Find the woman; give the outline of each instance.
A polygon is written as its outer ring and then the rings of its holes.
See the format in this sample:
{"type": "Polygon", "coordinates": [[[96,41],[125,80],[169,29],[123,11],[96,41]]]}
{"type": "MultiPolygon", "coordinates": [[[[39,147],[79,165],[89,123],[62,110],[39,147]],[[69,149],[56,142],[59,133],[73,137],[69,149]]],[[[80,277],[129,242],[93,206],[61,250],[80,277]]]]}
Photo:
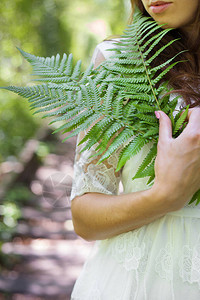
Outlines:
{"type": "MultiPolygon", "coordinates": [[[[174,69],[168,74],[172,86],[183,96],[183,102],[192,104],[188,114],[188,124],[182,134],[176,139],[172,138],[171,122],[167,115],[161,111],[155,113],[160,123],[158,149],[155,167],[155,182],[151,188],[147,188],[147,182],[145,178],[132,181],[135,172],[148,150],[148,146],[143,147],[139,154],[131,158],[119,173],[114,172],[118,158],[118,152],[101,165],[95,165],[97,160],[89,158],[94,149],[79,154],[79,146],[77,150],[75,168],[75,179],[71,198],[72,202],[71,206],[75,231],[86,240],[98,240],[75,285],[72,295],[72,300],[95,300],[99,299],[106,300],[161,300],[200,299],[200,206],[188,205],[193,195],[200,187],[200,116],[198,83],[200,70],[199,57],[199,49],[200,7],[199,0],[174,0],[170,1],[140,0],[131,1],[133,7],[136,3],[144,15],[149,15],[157,22],[176,29],[171,34],[177,36],[182,38],[171,51],[174,52],[182,49],[189,48],[189,52],[181,54],[189,61],[174,69]],[[118,196],[118,187],[121,178],[124,188],[124,193],[118,196]]],[[[95,53],[95,67],[103,61],[108,52],[103,49],[112,47],[112,43],[107,42],[99,45],[95,53]]],[[[83,137],[83,133],[79,135],[79,140],[83,137]]]]}

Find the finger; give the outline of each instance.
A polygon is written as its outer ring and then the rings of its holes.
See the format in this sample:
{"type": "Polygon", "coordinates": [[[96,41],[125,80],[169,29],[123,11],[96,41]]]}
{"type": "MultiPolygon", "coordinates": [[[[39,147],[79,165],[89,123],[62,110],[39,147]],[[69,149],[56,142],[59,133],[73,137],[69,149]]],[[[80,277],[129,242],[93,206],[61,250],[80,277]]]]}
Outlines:
{"type": "Polygon", "coordinates": [[[194,107],[196,108],[189,109],[188,114],[188,123],[186,129],[189,130],[191,129],[189,128],[197,129],[195,130],[200,130],[200,107],[194,107]]]}
{"type": "Polygon", "coordinates": [[[190,108],[188,111],[188,119],[190,119],[190,118],[195,116],[195,117],[199,116],[200,112],[200,107],[193,107],[195,108],[190,108]]]}
{"type": "Polygon", "coordinates": [[[156,114],[156,116],[159,120],[159,138],[160,140],[164,140],[172,138],[172,126],[170,118],[162,111],[157,111],[156,114]]]}

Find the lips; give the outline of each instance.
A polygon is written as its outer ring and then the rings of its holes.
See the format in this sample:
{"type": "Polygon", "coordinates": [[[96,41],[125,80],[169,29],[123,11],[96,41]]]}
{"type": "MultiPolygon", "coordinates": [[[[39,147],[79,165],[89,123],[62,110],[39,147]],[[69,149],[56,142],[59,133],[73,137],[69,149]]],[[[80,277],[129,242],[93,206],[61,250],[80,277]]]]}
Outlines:
{"type": "Polygon", "coordinates": [[[172,3],[173,2],[157,1],[152,1],[150,5],[150,8],[153,13],[155,13],[155,14],[164,12],[172,3]]]}
{"type": "Polygon", "coordinates": [[[167,4],[172,2],[169,1],[151,1],[150,6],[157,6],[167,4]]]}

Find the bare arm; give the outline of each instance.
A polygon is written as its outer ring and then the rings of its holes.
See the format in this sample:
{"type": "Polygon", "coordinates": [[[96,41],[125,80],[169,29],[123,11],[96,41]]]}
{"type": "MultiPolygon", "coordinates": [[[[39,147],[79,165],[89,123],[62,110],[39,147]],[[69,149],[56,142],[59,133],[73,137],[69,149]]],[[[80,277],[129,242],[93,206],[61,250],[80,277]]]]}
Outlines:
{"type": "MultiPolygon", "coordinates": [[[[156,176],[155,183],[149,190],[116,196],[93,192],[84,194],[73,199],[71,205],[73,222],[76,233],[86,240],[97,240],[104,239],[138,228],[155,220],[161,217],[167,213],[181,208],[190,200],[192,196],[200,187],[200,114],[200,109],[196,108],[189,111],[189,123],[183,134],[176,139],[172,139],[171,128],[171,123],[168,117],[161,111],[160,128],[158,148],[158,152],[155,169],[156,176]]],[[[95,66],[105,59],[101,56],[95,66]]]]}
{"type": "Polygon", "coordinates": [[[171,135],[171,123],[168,117],[162,112],[160,112],[160,134],[158,146],[158,152],[155,169],[156,175],[155,183],[151,189],[144,191],[115,196],[96,193],[88,193],[75,198],[72,202],[72,211],[74,227],[77,234],[87,240],[105,239],[121,233],[129,231],[149,223],[159,218],[169,212],[180,209],[190,200],[192,196],[200,187],[200,115],[200,108],[195,108],[190,111],[189,116],[189,122],[183,133],[178,138],[173,139],[171,135]]]}
{"type": "Polygon", "coordinates": [[[158,195],[151,189],[151,190],[120,195],[116,196],[97,193],[88,193],[75,198],[72,202],[72,211],[74,227],[77,234],[87,240],[96,240],[105,239],[134,229],[151,222],[164,215],[162,206],[159,203],[158,195]]]}

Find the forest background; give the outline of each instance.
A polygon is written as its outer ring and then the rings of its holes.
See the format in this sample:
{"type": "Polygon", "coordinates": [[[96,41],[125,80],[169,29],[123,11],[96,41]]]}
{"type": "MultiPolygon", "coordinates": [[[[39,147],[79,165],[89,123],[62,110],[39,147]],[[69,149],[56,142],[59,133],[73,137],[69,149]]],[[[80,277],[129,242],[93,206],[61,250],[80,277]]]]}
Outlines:
{"type": "MultiPolygon", "coordinates": [[[[87,67],[90,61],[96,45],[110,36],[122,34],[123,30],[127,24],[130,13],[130,5],[129,0],[34,0],[0,0],[0,86],[16,85],[17,86],[25,86],[31,82],[31,67],[22,57],[16,47],[18,47],[27,52],[43,57],[66,53],[66,54],[73,53],[74,57],[74,63],[81,58],[83,70],[87,67]]],[[[5,242],[12,241],[13,234],[24,205],[30,195],[29,187],[24,184],[19,185],[12,188],[6,189],[4,185],[4,176],[8,173],[12,173],[12,168],[17,168],[20,155],[23,151],[25,146],[30,139],[37,138],[38,133],[43,127],[47,129],[49,120],[43,120],[40,114],[36,115],[32,115],[27,100],[6,91],[0,89],[0,270],[5,267],[5,255],[1,250],[5,242]]],[[[47,142],[41,142],[37,151],[37,155],[43,158],[49,151],[47,142]]],[[[56,128],[51,125],[52,130],[56,128]]]]}
{"type": "MultiPolygon", "coordinates": [[[[101,41],[111,35],[121,34],[127,22],[130,6],[129,8],[129,0],[45,0],[41,1],[37,0],[16,0],[14,1],[0,0],[0,86],[15,85],[24,86],[31,82],[31,68],[28,63],[24,60],[16,48],[17,47],[35,55],[43,57],[66,53],[66,54],[73,53],[75,62],[80,58],[83,63],[83,68],[88,65],[95,47],[101,41]]],[[[20,98],[5,91],[1,91],[0,96],[0,163],[10,156],[16,156],[23,146],[25,140],[34,135],[35,131],[41,124],[41,116],[33,116],[29,110],[27,101],[20,98]]]]}

